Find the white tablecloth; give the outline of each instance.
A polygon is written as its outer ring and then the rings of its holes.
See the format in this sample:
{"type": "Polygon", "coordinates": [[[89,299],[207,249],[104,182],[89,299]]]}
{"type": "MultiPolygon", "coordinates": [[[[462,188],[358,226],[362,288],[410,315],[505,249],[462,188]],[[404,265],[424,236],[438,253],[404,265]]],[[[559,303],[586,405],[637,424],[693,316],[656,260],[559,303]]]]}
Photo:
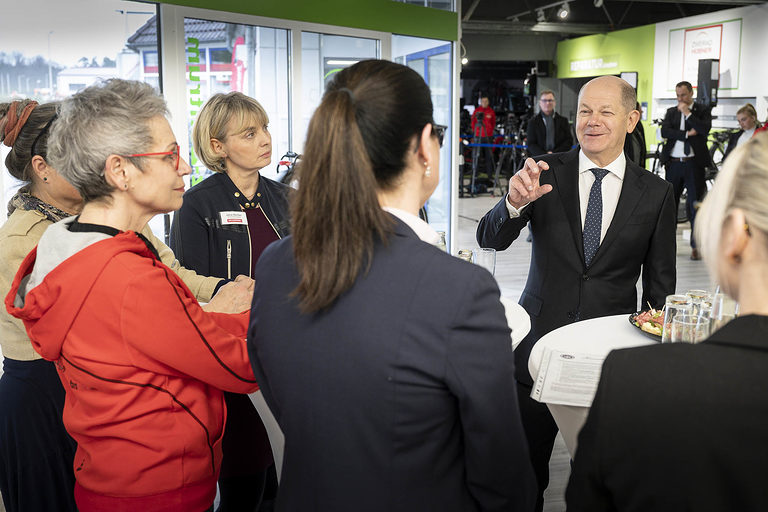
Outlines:
{"type": "Polygon", "coordinates": [[[511,335],[512,339],[512,349],[514,350],[528,333],[531,327],[530,318],[524,308],[514,301],[502,296],[500,299],[505,308],[505,313],[509,326],[512,331],[511,335]]]}
{"type": "MultiPolygon", "coordinates": [[[[540,338],[531,351],[528,363],[529,371],[534,381],[538,378],[538,373],[545,348],[583,353],[605,358],[611,350],[651,344],[655,342],[629,323],[627,313],[581,321],[561,327],[540,338]]],[[[546,404],[560,430],[571,457],[575,454],[578,434],[586,419],[590,408],[555,404],[546,404]]]]}

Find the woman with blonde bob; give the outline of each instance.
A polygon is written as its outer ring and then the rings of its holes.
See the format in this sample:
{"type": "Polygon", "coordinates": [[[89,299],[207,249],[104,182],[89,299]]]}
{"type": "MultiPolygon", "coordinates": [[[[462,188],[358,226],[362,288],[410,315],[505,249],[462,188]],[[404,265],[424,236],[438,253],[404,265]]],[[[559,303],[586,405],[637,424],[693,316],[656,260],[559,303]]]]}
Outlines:
{"type": "MultiPolygon", "coordinates": [[[[157,250],[141,233],[150,217],[180,208],[184,187],[183,176],[190,172],[168,123],[166,103],[149,84],[115,79],[87,88],[62,102],[59,117],[53,124],[47,147],[50,164],[77,192],[83,203],[70,206],[80,214],[48,225],[34,250],[24,258],[5,298],[6,311],[24,323],[33,351],[54,364],[66,394],[63,410],[63,425],[78,444],[74,457],[74,495],[78,511],[137,510],[152,512],[184,510],[200,512],[212,509],[221,457],[221,441],[226,411],[221,389],[244,393],[258,389],[248,362],[244,339],[252,281],[242,278],[228,287],[243,288],[239,301],[228,303],[227,314],[206,312],[181,278],[160,260],[157,250]]],[[[53,175],[47,170],[43,177],[51,182],[53,175]]]]}
{"type": "Polygon", "coordinates": [[[738,301],[740,314],[699,344],[669,344],[614,351],[606,358],[596,396],[580,435],[567,495],[568,511],[679,511],[768,510],[768,487],[764,484],[768,468],[768,440],[764,432],[768,417],[768,209],[768,134],[762,134],[739,146],[725,164],[697,215],[697,238],[710,274],[723,291],[738,301]]]}
{"type": "Polygon", "coordinates": [[[532,510],[535,486],[518,409],[510,335],[494,277],[484,269],[451,256],[433,246],[439,235],[417,215],[439,182],[440,148],[446,127],[434,124],[430,90],[421,77],[409,67],[382,60],[364,60],[336,74],[311,120],[299,175],[300,185],[292,208],[295,234],[268,247],[257,265],[248,350],[265,398],[285,435],[284,461],[276,511],[425,511],[454,512],[532,510]]]}
{"type": "MultiPolygon", "coordinates": [[[[193,128],[194,151],[213,174],[187,191],[181,209],[175,214],[170,244],[183,266],[204,274],[229,279],[241,274],[252,277],[255,264],[265,247],[290,233],[287,197],[289,187],[261,176],[259,171],[270,163],[272,146],[267,113],[258,101],[239,92],[211,96],[201,110],[193,128]]],[[[264,487],[266,471],[272,462],[271,450],[263,423],[247,395],[225,393],[228,410],[227,424],[223,444],[224,455],[219,485],[221,500],[219,512],[258,509],[264,487]]]]}

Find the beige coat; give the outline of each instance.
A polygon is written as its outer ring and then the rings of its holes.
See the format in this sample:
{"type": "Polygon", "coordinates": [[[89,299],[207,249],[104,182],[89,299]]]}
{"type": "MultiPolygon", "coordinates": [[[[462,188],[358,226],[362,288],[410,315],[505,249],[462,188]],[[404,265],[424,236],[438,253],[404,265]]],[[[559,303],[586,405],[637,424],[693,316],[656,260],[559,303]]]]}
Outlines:
{"type": "MultiPolygon", "coordinates": [[[[0,310],[0,346],[3,356],[17,360],[32,360],[41,358],[31,345],[22,322],[8,314],[4,305],[5,298],[22,261],[37,244],[46,228],[53,223],[38,211],[16,209],[0,229],[0,297],[4,303],[0,310]]],[[[181,267],[170,248],[152,234],[148,225],[141,232],[153,245],[157,250],[163,263],[176,272],[190,289],[197,299],[202,302],[210,301],[219,278],[201,276],[190,270],[181,267]]]]}

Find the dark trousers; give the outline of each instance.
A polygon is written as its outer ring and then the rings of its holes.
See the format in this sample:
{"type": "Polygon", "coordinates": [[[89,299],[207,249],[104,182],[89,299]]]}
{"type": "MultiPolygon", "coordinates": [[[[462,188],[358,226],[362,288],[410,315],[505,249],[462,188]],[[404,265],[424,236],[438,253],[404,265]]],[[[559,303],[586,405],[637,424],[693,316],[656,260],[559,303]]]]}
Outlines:
{"type": "Polygon", "coordinates": [[[222,444],[222,464],[218,483],[219,487],[220,502],[217,512],[254,512],[259,509],[266,481],[267,470],[272,463],[272,454],[266,430],[248,395],[223,392],[227,408],[227,417],[222,444]]]}
{"type": "Polygon", "coordinates": [[[6,511],[11,512],[73,512],[77,510],[74,497],[75,479],[73,465],[76,444],[66,431],[62,420],[65,392],[53,363],[45,360],[19,361],[6,358],[3,363],[4,373],[0,379],[0,488],[6,511]]]}
{"type": "Polygon", "coordinates": [[[532,387],[517,381],[518,399],[522,422],[528,444],[531,462],[537,480],[538,488],[535,512],[543,511],[543,496],[549,482],[549,464],[558,428],[546,405],[530,398],[532,387]]]}
{"type": "Polygon", "coordinates": [[[678,205],[683,189],[687,190],[686,208],[691,227],[691,247],[695,248],[696,246],[693,234],[695,214],[699,202],[702,201],[706,191],[705,172],[703,168],[697,165],[693,160],[683,162],[675,161],[671,161],[666,164],[666,180],[673,185],[676,206],[678,205]]]}

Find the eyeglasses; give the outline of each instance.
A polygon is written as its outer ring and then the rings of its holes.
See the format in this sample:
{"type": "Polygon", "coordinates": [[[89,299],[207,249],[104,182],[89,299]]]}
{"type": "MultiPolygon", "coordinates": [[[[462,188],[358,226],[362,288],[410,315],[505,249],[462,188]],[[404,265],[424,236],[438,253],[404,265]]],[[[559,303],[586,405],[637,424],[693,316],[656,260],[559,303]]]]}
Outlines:
{"type": "Polygon", "coordinates": [[[173,155],[173,161],[174,169],[178,171],[179,165],[180,160],[179,149],[177,145],[172,151],[166,152],[158,152],[138,154],[124,155],[120,155],[126,158],[138,157],[155,156],[164,156],[173,155]]]}
{"type": "Polygon", "coordinates": [[[447,126],[443,125],[436,124],[432,124],[432,134],[437,136],[440,147],[444,146],[443,145],[445,133],[447,129],[447,126]]]}
{"type": "Polygon", "coordinates": [[[553,103],[556,101],[553,99],[540,99],[540,102],[545,103],[553,103]]]}

